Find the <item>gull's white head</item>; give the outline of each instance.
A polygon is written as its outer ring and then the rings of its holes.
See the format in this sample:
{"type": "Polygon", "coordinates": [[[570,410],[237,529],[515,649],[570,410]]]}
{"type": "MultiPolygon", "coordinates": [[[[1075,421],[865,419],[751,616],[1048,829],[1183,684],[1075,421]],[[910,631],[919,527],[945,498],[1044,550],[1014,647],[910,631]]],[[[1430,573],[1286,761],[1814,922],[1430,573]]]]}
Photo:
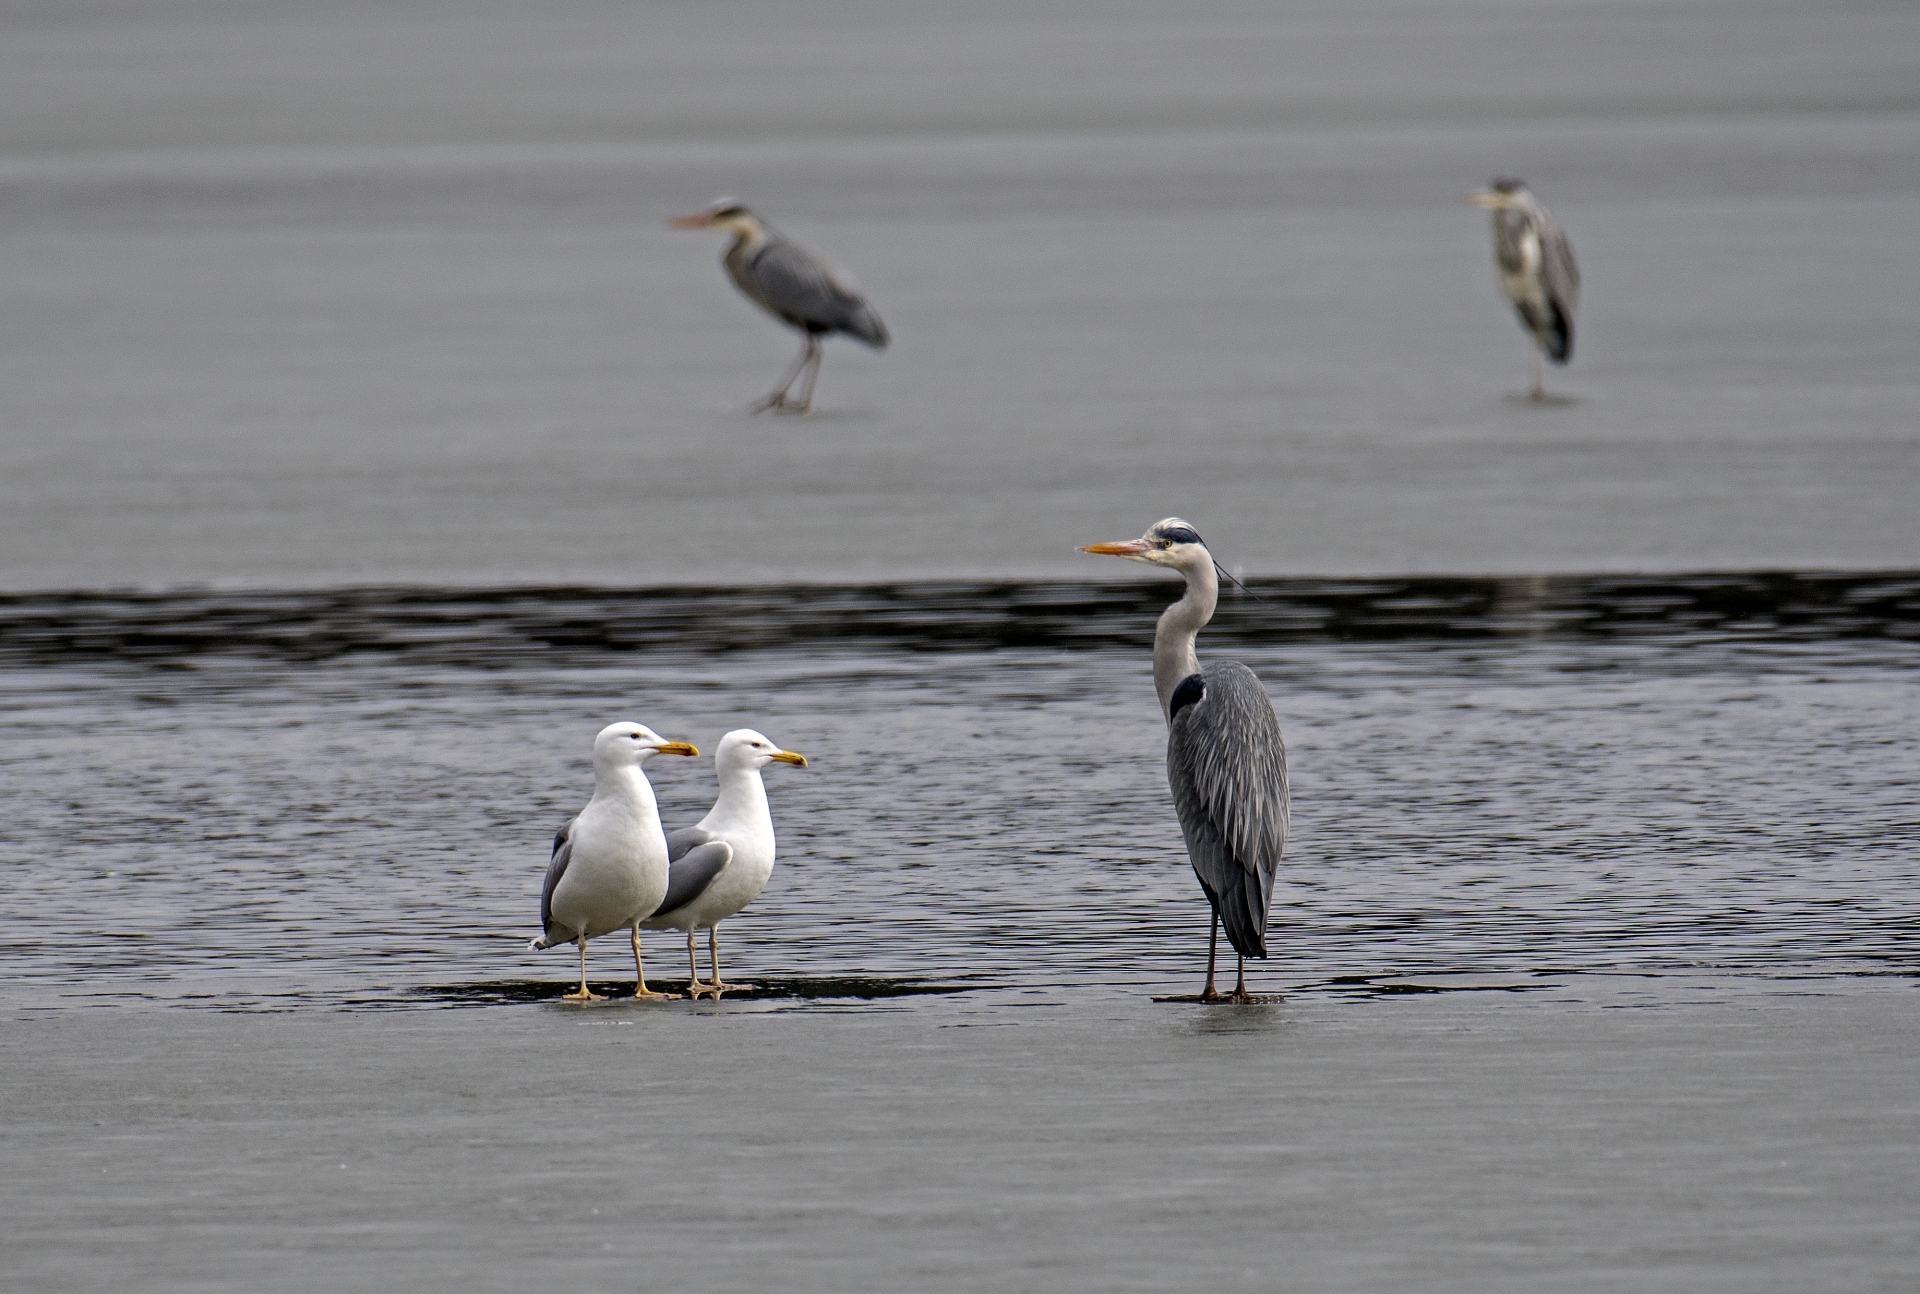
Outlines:
{"type": "Polygon", "coordinates": [[[780,762],[806,768],[807,762],[805,757],[795,752],[785,750],[756,730],[740,729],[727,733],[716,748],[716,768],[722,771],[735,768],[758,771],[772,762],[780,762]]]}
{"type": "Polygon", "coordinates": [[[596,768],[614,768],[640,764],[658,752],[690,756],[698,755],[698,749],[690,743],[665,739],[643,724],[623,721],[608,725],[597,735],[594,745],[594,761],[596,768]]]}
{"type": "Polygon", "coordinates": [[[1211,569],[1212,558],[1192,524],[1178,517],[1169,517],[1155,523],[1140,539],[1099,543],[1083,546],[1079,551],[1120,557],[1183,571],[1199,568],[1211,569]]]}

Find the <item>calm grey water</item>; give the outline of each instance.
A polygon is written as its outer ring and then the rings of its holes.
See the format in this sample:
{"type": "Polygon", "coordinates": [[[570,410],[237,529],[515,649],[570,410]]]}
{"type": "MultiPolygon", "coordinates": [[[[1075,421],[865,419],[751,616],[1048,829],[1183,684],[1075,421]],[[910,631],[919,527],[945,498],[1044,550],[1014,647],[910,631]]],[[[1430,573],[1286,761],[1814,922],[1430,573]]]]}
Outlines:
{"type": "Polygon", "coordinates": [[[1920,562],[1920,12],[1881,0],[1441,0],[1298,3],[900,5],[876,0],[683,4],[260,3],[157,0],[137,5],[37,4],[0,13],[0,357],[0,587],[516,580],[617,582],[1079,574],[1072,548],[1186,514],[1233,564],[1268,573],[1903,567],[1920,562]],[[746,416],[794,347],[723,281],[716,242],[663,224],[720,193],[737,194],[862,281],[897,339],[885,356],[830,343],[816,417],[800,422],[746,416]],[[1503,172],[1528,177],[1567,226],[1586,273],[1576,363],[1553,381],[1573,404],[1527,407],[1527,345],[1493,284],[1485,216],[1462,197],[1503,172]]]}

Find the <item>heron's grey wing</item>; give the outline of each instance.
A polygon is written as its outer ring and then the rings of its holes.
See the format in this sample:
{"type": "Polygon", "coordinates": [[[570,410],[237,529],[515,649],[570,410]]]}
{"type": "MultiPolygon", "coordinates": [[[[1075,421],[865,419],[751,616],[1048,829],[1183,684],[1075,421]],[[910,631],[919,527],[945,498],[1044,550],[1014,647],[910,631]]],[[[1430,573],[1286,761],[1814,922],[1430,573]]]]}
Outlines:
{"type": "Polygon", "coordinates": [[[1574,319],[1578,306],[1580,276],[1569,242],[1557,223],[1549,217],[1542,221],[1539,231],[1542,255],[1542,273],[1549,306],[1555,313],[1556,331],[1561,334],[1553,357],[1563,363],[1572,356],[1574,319]]]}
{"type": "Polygon", "coordinates": [[[570,820],[557,831],[554,838],[550,860],[543,882],[540,911],[542,937],[548,936],[552,926],[552,912],[551,908],[553,895],[570,862],[571,850],[571,830],[576,820],[570,820]]]}
{"type": "Polygon", "coordinates": [[[716,880],[732,857],[732,847],[723,840],[713,840],[691,849],[670,865],[667,892],[653,916],[664,916],[692,902],[716,880]]]}
{"type": "Polygon", "coordinates": [[[1286,756],[1281,728],[1269,695],[1251,670],[1236,662],[1216,662],[1182,682],[1170,697],[1169,778],[1192,864],[1239,954],[1265,957],[1265,933],[1275,875],[1290,827],[1286,756]]]}
{"type": "Polygon", "coordinates": [[[715,834],[699,826],[694,826],[677,830],[666,834],[669,861],[677,860],[693,848],[718,838],[715,834]]]}
{"type": "Polygon", "coordinates": [[[882,322],[860,294],[839,281],[826,264],[796,244],[780,237],[770,240],[746,266],[746,273],[764,306],[797,326],[814,331],[843,331],[877,348],[884,348],[889,338],[882,322]]]}

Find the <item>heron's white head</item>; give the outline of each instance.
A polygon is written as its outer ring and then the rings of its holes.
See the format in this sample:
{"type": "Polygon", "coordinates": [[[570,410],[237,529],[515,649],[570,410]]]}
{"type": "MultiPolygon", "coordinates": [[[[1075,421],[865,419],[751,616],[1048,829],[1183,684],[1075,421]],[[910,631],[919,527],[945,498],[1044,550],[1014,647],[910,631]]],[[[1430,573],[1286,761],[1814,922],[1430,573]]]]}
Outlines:
{"type": "Polygon", "coordinates": [[[1178,517],[1169,517],[1155,523],[1140,539],[1099,543],[1083,546],[1079,551],[1120,557],[1183,571],[1195,568],[1212,568],[1212,558],[1197,532],[1191,524],[1178,517]]]}
{"type": "Polygon", "coordinates": [[[716,748],[716,767],[721,773],[731,769],[760,770],[773,761],[804,767],[808,766],[805,757],[795,752],[785,750],[756,730],[742,729],[727,733],[716,748]]]}
{"type": "Polygon", "coordinates": [[[614,768],[638,765],[658,752],[690,756],[699,755],[697,747],[687,742],[667,740],[643,725],[632,722],[617,722],[602,729],[594,742],[594,761],[596,768],[614,768]]]}
{"type": "Polygon", "coordinates": [[[680,229],[716,228],[744,237],[757,237],[762,231],[761,223],[751,211],[735,199],[721,198],[716,200],[703,212],[673,218],[669,223],[671,228],[680,229]]]}
{"type": "Polygon", "coordinates": [[[1483,208],[1496,211],[1503,210],[1528,210],[1536,201],[1524,182],[1516,178],[1497,178],[1490,182],[1489,189],[1468,195],[1468,201],[1483,208]]]}

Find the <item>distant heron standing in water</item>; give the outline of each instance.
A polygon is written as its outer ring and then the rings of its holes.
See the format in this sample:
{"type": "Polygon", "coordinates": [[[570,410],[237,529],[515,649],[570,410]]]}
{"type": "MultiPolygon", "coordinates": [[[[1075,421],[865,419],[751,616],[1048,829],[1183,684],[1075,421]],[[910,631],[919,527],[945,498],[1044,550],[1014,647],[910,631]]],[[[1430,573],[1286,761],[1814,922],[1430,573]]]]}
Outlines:
{"type": "Polygon", "coordinates": [[[698,824],[666,835],[670,865],[667,891],[654,914],[642,924],[649,929],[679,929],[686,933],[690,970],[689,997],[711,994],[717,1000],[725,990],[751,990],[755,985],[724,983],[718,969],[717,924],[754,900],[768,882],[775,860],[776,838],[761,770],[774,761],[806,768],[805,756],[783,749],[757,731],[742,728],[725,734],[714,754],[720,793],[712,809],[698,824]],[[694,931],[703,926],[708,930],[712,981],[704,984],[698,980],[694,931]]]}
{"type": "Polygon", "coordinates": [[[636,998],[677,997],[648,990],[641,961],[640,922],[656,910],[668,888],[668,852],[654,793],[640,765],[656,753],[698,755],[697,748],[686,742],[668,741],[639,723],[621,722],[606,726],[596,737],[593,750],[595,792],[586,807],[556,834],[541,896],[541,933],[528,947],[536,951],[571,941],[578,945],[580,980],[578,991],[564,995],[569,1000],[598,1000],[587,986],[585,964],[587,940],[619,929],[630,928],[636,972],[636,998]]]}
{"type": "Polygon", "coordinates": [[[1580,278],[1569,242],[1551,215],[1521,179],[1495,178],[1488,190],[1470,195],[1470,201],[1491,211],[1496,267],[1501,289],[1537,345],[1532,360],[1532,399],[1545,400],[1541,354],[1561,366],[1571,361],[1580,278]]]}
{"type": "Polygon", "coordinates": [[[771,228],[739,202],[722,198],[704,212],[672,219],[671,226],[678,229],[719,228],[734,236],[721,262],[738,288],[753,302],[802,334],[802,349],[773,392],[752,407],[754,413],[768,409],[797,414],[808,413],[822,355],[819,337],[840,331],[878,350],[884,350],[890,339],[881,319],[859,292],[838,278],[826,263],[771,228]],[[787,392],[804,369],[805,376],[797,399],[790,399],[787,392]]]}
{"type": "Polygon", "coordinates": [[[1213,911],[1206,985],[1198,998],[1173,1000],[1220,1001],[1214,982],[1218,932],[1222,923],[1240,960],[1236,989],[1226,1000],[1248,1003],[1243,959],[1267,956],[1266,935],[1274,879],[1288,835],[1289,807],[1286,755],[1280,724],[1269,695],[1252,671],[1238,662],[1213,662],[1202,669],[1195,654],[1195,634],[1210,621],[1218,598],[1217,566],[1193,526],[1172,516],[1157,523],[1140,539],[1087,545],[1081,551],[1118,556],[1180,571],[1186,579],[1186,595],[1166,610],[1158,620],[1153,651],[1154,680],[1169,730],[1167,771],[1190,860],[1213,911]]]}

